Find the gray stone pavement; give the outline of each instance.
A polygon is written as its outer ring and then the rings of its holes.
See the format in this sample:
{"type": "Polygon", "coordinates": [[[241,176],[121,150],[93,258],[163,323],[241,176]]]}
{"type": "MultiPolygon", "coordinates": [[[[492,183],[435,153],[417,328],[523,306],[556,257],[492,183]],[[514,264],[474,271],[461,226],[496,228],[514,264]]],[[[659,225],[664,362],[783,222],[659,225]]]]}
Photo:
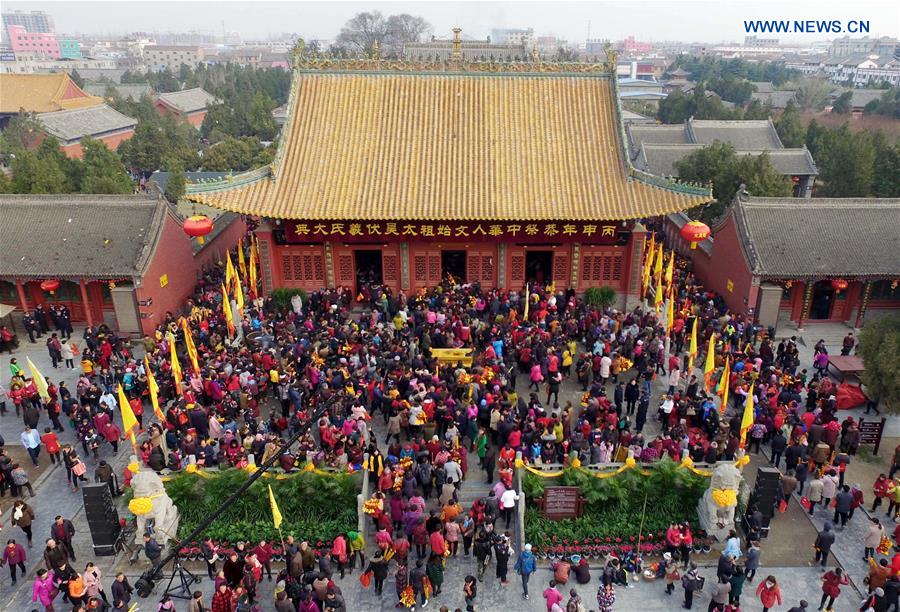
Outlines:
{"type": "MultiPolygon", "coordinates": [[[[60,514],[72,519],[77,530],[75,544],[78,562],[74,564],[79,571],[87,560],[93,560],[104,573],[104,583],[107,589],[116,570],[124,571],[133,584],[149,563],[143,559],[131,567],[123,557],[94,557],[86,522],[83,515],[81,495],[72,492],[66,484],[64,470],[54,467],[37,484],[38,497],[29,500],[37,514],[34,528],[35,548],[28,551],[28,580],[19,579],[18,589],[11,589],[4,570],[0,575],[0,610],[31,610],[31,579],[41,562],[42,540],[46,538],[54,515],[60,514]]],[[[541,594],[551,576],[548,569],[540,569],[530,582],[531,599],[527,602],[521,598],[521,586],[516,575],[510,570],[511,585],[502,587],[496,579],[491,565],[479,590],[476,606],[477,610],[546,610],[541,594]]],[[[804,566],[812,542],[797,542],[798,567],[781,568],[761,567],[758,581],[770,572],[780,580],[785,598],[784,610],[805,598],[815,610],[821,594],[820,573],[817,569],[804,566]]],[[[633,588],[619,589],[615,610],[680,610],[682,590],[670,597],[666,596],[662,582],[647,583],[640,581],[633,588]]],[[[361,589],[357,572],[338,582],[343,591],[350,611],[395,610],[396,599],[392,576],[387,580],[383,597],[377,599],[371,589],[361,589]]],[[[864,572],[858,531],[864,527],[865,516],[858,513],[845,532],[839,532],[834,551],[839,562],[851,571],[854,579],[859,583],[864,572]]],[[[464,608],[462,585],[465,574],[474,573],[474,561],[461,558],[449,560],[442,594],[433,600],[427,609],[438,609],[442,605],[464,608]]],[[[15,354],[22,363],[25,355],[30,356],[44,375],[56,381],[65,380],[73,388],[79,370],[53,370],[44,344],[28,345],[27,340],[15,354]]],[[[18,434],[23,427],[13,413],[0,419],[0,425],[9,445],[19,445],[18,434]]],[[[644,431],[646,437],[651,438],[659,432],[659,425],[654,417],[656,402],[663,384],[661,377],[653,385],[654,396],[644,431]]],[[[576,588],[591,610],[596,608],[595,592],[599,583],[595,576],[590,584],[582,586],[571,583],[564,589],[576,588]]],[[[581,395],[580,386],[567,380],[561,388],[560,405],[570,401],[576,407],[581,395]]],[[[858,594],[848,586],[834,608],[842,612],[857,609],[858,594]]],[[[746,585],[741,610],[756,612],[762,609],[753,592],[754,585],[746,585]]],[[[272,583],[263,581],[259,596],[265,610],[272,610],[272,583]]],[[[195,587],[207,595],[208,605],[213,583],[206,579],[204,568],[194,564],[189,566],[205,579],[195,587]]],[[[4,498],[4,536],[24,539],[21,532],[8,524],[8,498],[4,498]]],[[[147,600],[137,600],[140,609],[153,610],[163,590],[164,583],[147,600]]],[[[708,595],[696,594],[694,609],[705,609],[709,602],[708,595]]],[[[830,514],[821,509],[813,519],[818,528],[830,514]]],[[[117,468],[119,474],[128,454],[126,450],[119,453],[117,468]]],[[[715,568],[705,568],[701,573],[713,581],[715,568]]],[[[72,432],[68,429],[61,437],[63,441],[74,441],[72,432]]],[[[112,455],[109,447],[104,447],[100,457],[109,460],[112,455]]],[[[521,376],[518,384],[521,392],[527,383],[521,376]]],[[[186,603],[178,602],[177,610],[186,610],[186,603]]],[[[381,419],[375,419],[377,429],[381,419]]]]}
{"type": "MultiPolygon", "coordinates": [[[[72,566],[79,571],[83,570],[86,562],[93,561],[105,572],[104,562],[113,559],[108,557],[94,557],[89,530],[83,511],[82,493],[72,491],[66,480],[65,470],[59,464],[46,471],[34,485],[37,496],[25,498],[36,514],[33,525],[34,547],[26,550],[28,579],[19,578],[16,588],[12,587],[8,574],[5,569],[0,573],[0,603],[3,610],[31,610],[31,585],[34,572],[43,566],[43,551],[55,516],[60,515],[73,521],[76,532],[73,543],[77,560],[72,566]]],[[[4,354],[0,365],[5,389],[9,380],[8,359],[14,356],[27,372],[26,357],[30,358],[45,377],[56,383],[64,380],[73,392],[80,370],[77,361],[75,369],[58,368],[54,369],[45,345],[46,335],[35,344],[30,344],[26,336],[20,336],[20,347],[11,355],[4,354]]],[[[24,425],[8,401],[8,413],[0,419],[0,427],[8,446],[22,446],[19,437],[24,425]]],[[[9,523],[13,499],[4,496],[0,501],[2,505],[2,540],[14,538],[25,547],[26,538],[23,532],[9,523]]],[[[131,448],[121,443],[117,457],[107,444],[101,444],[100,459],[105,459],[113,465],[120,476],[131,448]]],[[[77,443],[74,432],[64,417],[60,419],[65,431],[59,434],[61,442],[77,443]]],[[[83,450],[78,443],[76,448],[88,467],[86,477],[91,484],[95,464],[84,456],[83,450]]],[[[73,338],[83,347],[82,328],[76,328],[73,338]]],[[[51,426],[44,412],[38,427],[42,434],[44,426],[51,426]]],[[[50,462],[43,448],[38,462],[50,462]]]]}

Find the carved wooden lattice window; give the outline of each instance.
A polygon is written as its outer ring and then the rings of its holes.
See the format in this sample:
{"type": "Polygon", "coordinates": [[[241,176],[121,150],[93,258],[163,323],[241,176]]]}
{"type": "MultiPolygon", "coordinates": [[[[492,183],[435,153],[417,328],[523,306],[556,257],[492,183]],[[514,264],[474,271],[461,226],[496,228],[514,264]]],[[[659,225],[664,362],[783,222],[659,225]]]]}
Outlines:
{"type": "Polygon", "coordinates": [[[603,273],[602,280],[607,281],[611,280],[612,272],[612,257],[609,255],[604,255],[603,260],[603,273]]]}
{"type": "Polygon", "coordinates": [[[481,282],[492,283],[494,276],[494,271],[493,258],[490,256],[482,256],[481,277],[481,282]]]}
{"type": "Polygon", "coordinates": [[[338,264],[339,274],[343,282],[352,282],[353,278],[353,258],[349,255],[341,255],[338,259],[338,264]]]}
{"type": "Polygon", "coordinates": [[[305,281],[313,281],[313,272],[312,255],[303,255],[303,270],[304,274],[303,279],[305,281]]]}
{"type": "Polygon", "coordinates": [[[569,270],[568,256],[557,255],[554,257],[553,272],[553,277],[555,280],[564,281],[567,279],[569,270]]]}
{"type": "Polygon", "coordinates": [[[622,277],[623,255],[616,255],[613,260],[612,280],[620,281],[622,277]]]}
{"type": "Polygon", "coordinates": [[[424,255],[416,255],[414,258],[414,277],[417,282],[427,282],[427,257],[424,255]]]}
{"type": "Polygon", "coordinates": [[[313,257],[314,279],[316,281],[324,281],[324,263],[322,255],[316,255],[313,257]]]}
{"type": "Polygon", "coordinates": [[[441,255],[430,255],[428,258],[428,275],[429,279],[432,283],[436,283],[440,282],[441,268],[441,255]]]}
{"type": "Polygon", "coordinates": [[[592,275],[591,280],[597,282],[602,281],[602,256],[596,255],[593,258],[592,275]]]}
{"type": "Polygon", "coordinates": [[[398,257],[394,255],[385,255],[383,258],[383,280],[386,282],[396,282],[397,280],[398,257]]]}
{"type": "Polygon", "coordinates": [[[302,267],[302,257],[298,255],[294,255],[292,258],[292,267],[293,279],[298,281],[302,281],[304,279],[302,267]]]}
{"type": "Polygon", "coordinates": [[[524,280],[525,259],[524,256],[511,256],[511,281],[516,282],[516,281],[520,282],[524,280]]]}
{"type": "Polygon", "coordinates": [[[593,258],[589,255],[582,257],[582,270],[581,279],[583,282],[590,281],[591,275],[591,267],[593,258]]]}
{"type": "Polygon", "coordinates": [[[282,255],[281,261],[282,269],[283,276],[285,280],[294,280],[291,267],[291,255],[282,255]]]}
{"type": "Polygon", "coordinates": [[[467,282],[471,283],[478,282],[480,256],[476,255],[467,255],[467,282]]]}

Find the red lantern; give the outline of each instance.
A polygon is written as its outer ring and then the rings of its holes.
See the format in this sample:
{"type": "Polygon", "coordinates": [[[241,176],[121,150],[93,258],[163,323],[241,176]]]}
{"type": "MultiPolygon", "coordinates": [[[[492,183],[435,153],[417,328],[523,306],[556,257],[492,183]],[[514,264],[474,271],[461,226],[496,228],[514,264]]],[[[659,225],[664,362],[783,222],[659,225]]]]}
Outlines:
{"type": "Polygon", "coordinates": [[[213,223],[211,219],[204,215],[195,215],[186,219],[183,224],[183,229],[186,234],[192,237],[196,237],[199,244],[205,243],[205,236],[209,234],[213,228],[213,223]]]}
{"type": "Polygon", "coordinates": [[[52,294],[58,289],[60,285],[60,281],[56,279],[49,279],[41,282],[40,287],[42,291],[48,292],[52,294]]]}
{"type": "Polygon", "coordinates": [[[841,279],[832,279],[831,284],[832,288],[837,291],[842,291],[847,289],[849,285],[848,281],[841,279]]]}
{"type": "Polygon", "coordinates": [[[690,221],[681,228],[680,235],[683,239],[691,243],[691,249],[696,249],[696,244],[710,237],[710,229],[706,224],[699,221],[690,221]]]}

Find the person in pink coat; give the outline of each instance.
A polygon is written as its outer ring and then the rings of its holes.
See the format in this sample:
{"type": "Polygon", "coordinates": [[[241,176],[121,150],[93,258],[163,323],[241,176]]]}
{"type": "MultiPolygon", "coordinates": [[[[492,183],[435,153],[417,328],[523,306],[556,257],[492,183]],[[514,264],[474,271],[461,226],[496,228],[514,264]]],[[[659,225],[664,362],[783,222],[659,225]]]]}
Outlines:
{"type": "Polygon", "coordinates": [[[338,564],[338,568],[342,579],[344,578],[346,569],[348,564],[347,541],[345,534],[340,534],[334,539],[331,554],[334,561],[338,564]]]}
{"type": "Polygon", "coordinates": [[[32,602],[39,602],[44,608],[45,612],[54,612],[53,601],[55,588],[53,582],[54,575],[52,571],[48,571],[44,569],[40,569],[37,573],[33,585],[32,602]]]}

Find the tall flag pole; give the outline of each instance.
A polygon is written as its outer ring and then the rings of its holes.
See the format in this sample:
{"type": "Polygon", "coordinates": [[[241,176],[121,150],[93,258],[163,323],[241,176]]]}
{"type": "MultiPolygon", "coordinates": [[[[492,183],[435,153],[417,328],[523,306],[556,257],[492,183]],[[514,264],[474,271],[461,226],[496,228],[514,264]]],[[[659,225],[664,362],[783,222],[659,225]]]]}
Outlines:
{"type": "Polygon", "coordinates": [[[184,335],[186,348],[192,368],[193,372],[198,375],[200,374],[200,369],[199,365],[198,354],[193,341],[192,333],[185,318],[181,316],[180,320],[180,324],[184,335]]]}
{"type": "Polygon", "coordinates": [[[739,446],[742,450],[745,446],[747,433],[754,423],[754,406],[753,397],[754,385],[752,382],[747,397],[741,423],[740,432],[740,442],[739,446]]]}
{"type": "Polygon", "coordinates": [[[236,280],[234,294],[237,310],[236,314],[238,321],[242,321],[244,308],[244,299],[242,281],[240,273],[236,270],[236,280]]]}
{"type": "Polygon", "coordinates": [[[235,329],[233,317],[231,311],[228,294],[224,285],[222,285],[221,289],[223,301],[222,303],[223,313],[226,319],[229,336],[233,338],[235,334],[235,329]]]}
{"type": "Polygon", "coordinates": [[[665,270],[665,280],[667,285],[670,286],[672,285],[674,274],[674,265],[675,253],[673,249],[670,253],[669,261],[665,270]]]}
{"type": "Polygon", "coordinates": [[[662,278],[659,276],[656,277],[657,282],[654,301],[655,303],[656,312],[659,313],[663,300],[663,293],[662,278]]]}
{"type": "Polygon", "coordinates": [[[251,242],[249,269],[249,291],[252,299],[257,296],[257,267],[258,263],[257,250],[251,242]]]}
{"type": "Polygon", "coordinates": [[[129,437],[135,452],[137,455],[137,447],[135,434],[135,430],[138,426],[138,423],[128,399],[120,383],[118,386],[118,399],[123,422],[123,434],[129,437]]]}
{"type": "Polygon", "coordinates": [[[149,393],[154,413],[161,423],[164,423],[166,420],[165,416],[161,410],[159,404],[158,396],[159,388],[154,376],[150,368],[149,361],[145,355],[144,361],[149,393]]]}
{"type": "Polygon", "coordinates": [[[717,388],[717,395],[721,396],[722,402],[720,408],[720,413],[724,414],[727,408],[728,397],[730,385],[730,360],[726,356],[725,366],[717,388]]]}
{"type": "Polygon", "coordinates": [[[714,386],[714,382],[713,378],[715,370],[715,333],[713,333],[710,338],[706,358],[704,371],[705,385],[706,392],[709,392],[714,386]]]}
{"type": "Polygon", "coordinates": [[[230,252],[226,252],[226,264],[225,285],[229,290],[233,287],[232,283],[236,282],[236,277],[235,270],[230,257],[230,252]]]}
{"type": "Polygon", "coordinates": [[[529,314],[530,298],[530,287],[528,283],[526,283],[525,298],[525,304],[523,318],[523,322],[527,322],[529,314]]]}
{"type": "Polygon", "coordinates": [[[32,379],[41,398],[45,401],[50,399],[48,384],[45,378],[31,360],[30,357],[26,357],[27,363],[32,379]]]}
{"type": "Polygon", "coordinates": [[[182,371],[178,358],[175,343],[175,339],[173,334],[169,332],[168,337],[170,347],[171,367],[175,388],[177,395],[183,395],[182,382],[183,378],[182,371]]]}
{"type": "Polygon", "coordinates": [[[237,249],[238,268],[243,276],[246,277],[247,275],[247,271],[246,262],[244,254],[243,242],[243,238],[240,238],[237,249]]]}
{"type": "Polygon", "coordinates": [[[694,360],[697,355],[697,327],[698,317],[695,317],[692,328],[689,349],[689,356],[687,372],[688,381],[693,374],[693,368],[694,360]]]}
{"type": "Polygon", "coordinates": [[[672,286],[670,284],[669,289],[669,295],[667,296],[666,311],[666,331],[668,335],[671,331],[674,324],[674,291],[672,286]]]}

